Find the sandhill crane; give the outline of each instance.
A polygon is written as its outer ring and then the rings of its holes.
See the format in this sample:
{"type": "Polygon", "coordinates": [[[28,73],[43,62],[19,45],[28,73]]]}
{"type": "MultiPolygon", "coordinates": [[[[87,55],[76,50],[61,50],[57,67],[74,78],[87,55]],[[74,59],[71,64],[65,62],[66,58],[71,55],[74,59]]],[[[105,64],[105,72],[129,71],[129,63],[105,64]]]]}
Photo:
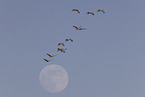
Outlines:
{"type": "Polygon", "coordinates": [[[77,11],[79,13],[81,12],[77,9],[73,9],[72,11],[77,11]]]}
{"type": "Polygon", "coordinates": [[[85,30],[87,28],[81,28],[81,26],[79,27],[73,26],[73,27],[77,29],[75,30],[85,30]]]}
{"type": "Polygon", "coordinates": [[[73,40],[71,39],[67,39],[64,41],[69,41],[73,42],[73,40]]]}
{"type": "Polygon", "coordinates": [[[92,12],[87,12],[87,14],[91,14],[94,15],[94,13],[92,12]]]}
{"type": "MultiPolygon", "coordinates": [[[[42,59],[45,60],[46,62],[50,62],[52,60],[42,59]]],[[[53,60],[53,59],[52,59],[53,60]]]]}
{"type": "Polygon", "coordinates": [[[59,43],[58,46],[61,45],[65,46],[64,43],[59,43]]]}
{"type": "Polygon", "coordinates": [[[58,47],[57,52],[60,51],[64,53],[65,53],[66,47],[65,49],[61,49],[59,48],[58,47]]]}
{"type": "Polygon", "coordinates": [[[50,57],[54,57],[58,55],[51,55],[47,53],[47,55],[50,57]]]}
{"type": "Polygon", "coordinates": [[[105,13],[105,11],[100,9],[98,9],[97,12],[101,12],[100,11],[104,13],[105,13]]]}

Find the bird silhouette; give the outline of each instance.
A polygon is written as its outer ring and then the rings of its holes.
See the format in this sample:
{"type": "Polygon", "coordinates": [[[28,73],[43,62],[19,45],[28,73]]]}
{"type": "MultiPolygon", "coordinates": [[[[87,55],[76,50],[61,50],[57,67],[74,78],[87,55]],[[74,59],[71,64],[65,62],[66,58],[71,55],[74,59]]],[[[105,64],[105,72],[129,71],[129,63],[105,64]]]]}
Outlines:
{"type": "Polygon", "coordinates": [[[49,62],[54,59],[49,60],[45,59],[42,60],[46,60],[44,61],[49,62]]]}
{"type": "Polygon", "coordinates": [[[64,41],[69,41],[73,42],[73,40],[71,39],[67,39],[64,41]]]}
{"type": "Polygon", "coordinates": [[[61,45],[65,46],[64,43],[59,43],[58,46],[61,45]]]}
{"type": "Polygon", "coordinates": [[[100,11],[104,13],[105,13],[105,11],[100,9],[98,9],[97,12],[101,12],[100,11]]]}
{"type": "Polygon", "coordinates": [[[94,13],[92,12],[87,12],[87,14],[91,14],[94,15],[94,13]]]}
{"type": "Polygon", "coordinates": [[[66,48],[64,49],[59,48],[58,47],[57,52],[60,51],[64,53],[65,53],[66,48]]]}
{"type": "Polygon", "coordinates": [[[73,9],[72,11],[77,11],[79,13],[81,12],[77,9],[73,9]]]}
{"type": "Polygon", "coordinates": [[[81,28],[81,26],[79,27],[73,26],[73,27],[77,29],[75,30],[85,30],[87,28],[81,28]]]}
{"type": "Polygon", "coordinates": [[[47,55],[50,57],[54,57],[58,55],[51,55],[47,53],[47,55]]]}

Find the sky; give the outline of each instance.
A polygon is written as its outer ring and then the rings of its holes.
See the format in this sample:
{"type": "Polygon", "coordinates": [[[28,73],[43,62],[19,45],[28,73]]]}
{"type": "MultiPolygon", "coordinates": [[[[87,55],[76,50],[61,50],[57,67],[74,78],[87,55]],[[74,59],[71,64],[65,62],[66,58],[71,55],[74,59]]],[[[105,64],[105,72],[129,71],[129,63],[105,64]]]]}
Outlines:
{"type": "Polygon", "coordinates": [[[145,0],[0,0],[0,97],[145,97],[145,26],[145,0]],[[44,67],[52,64],[56,64],[61,66],[67,70],[69,78],[68,86],[62,92],[56,93],[50,93],[45,91],[41,86],[39,80],[39,73],[44,67]],[[63,42],[67,38],[72,38],[74,42],[67,42],[65,47],[67,48],[66,53],[57,52],[58,43],[63,42]],[[48,58],[47,53],[59,55],[53,59],[55,60],[48,63],[43,60],[43,58],[48,58]],[[81,26],[87,29],[83,31],[77,31],[72,27],[75,26],[81,26]],[[80,14],[71,11],[74,7],[80,10],[80,14]],[[99,8],[105,10],[105,14],[96,12],[99,8]],[[85,14],[89,11],[94,12],[94,16],[85,14]]]}

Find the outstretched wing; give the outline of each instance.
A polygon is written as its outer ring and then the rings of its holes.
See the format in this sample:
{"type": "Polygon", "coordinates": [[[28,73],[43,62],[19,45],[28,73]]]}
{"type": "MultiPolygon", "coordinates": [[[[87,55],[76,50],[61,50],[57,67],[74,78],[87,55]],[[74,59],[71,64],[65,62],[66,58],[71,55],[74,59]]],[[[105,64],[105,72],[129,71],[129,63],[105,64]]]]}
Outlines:
{"type": "Polygon", "coordinates": [[[50,61],[46,59],[42,59],[45,60],[47,62],[48,62],[50,61]]]}
{"type": "Polygon", "coordinates": [[[67,41],[69,41],[69,39],[64,40],[67,41]]]}
{"type": "Polygon", "coordinates": [[[48,56],[51,57],[51,55],[47,53],[48,56]]]}
{"type": "Polygon", "coordinates": [[[51,55],[47,53],[47,55],[50,57],[54,57],[58,55],[51,55]]]}
{"type": "Polygon", "coordinates": [[[61,52],[65,53],[65,50],[62,49],[61,52]]]}
{"type": "Polygon", "coordinates": [[[102,10],[98,9],[97,12],[101,11],[102,10]]]}
{"type": "Polygon", "coordinates": [[[79,13],[81,12],[79,10],[75,10],[79,13]]]}
{"type": "Polygon", "coordinates": [[[74,9],[71,11],[76,11],[78,9],[74,9]]]}
{"type": "Polygon", "coordinates": [[[104,10],[100,10],[104,13],[106,12],[104,10]]]}
{"type": "Polygon", "coordinates": [[[65,46],[64,45],[64,43],[59,43],[58,46],[61,45],[65,46]]]}
{"type": "Polygon", "coordinates": [[[81,12],[77,9],[73,9],[72,11],[77,11],[79,13],[81,12]]]}
{"type": "Polygon", "coordinates": [[[79,28],[75,26],[74,26],[73,27],[77,29],[79,28]]]}
{"type": "Polygon", "coordinates": [[[65,46],[63,42],[62,44],[64,46],[65,46]]]}
{"type": "Polygon", "coordinates": [[[81,28],[78,30],[86,30],[86,28],[81,28]]]}
{"type": "Polygon", "coordinates": [[[92,15],[95,15],[93,14],[95,13],[91,12],[92,15]]]}
{"type": "Polygon", "coordinates": [[[87,12],[87,14],[91,14],[94,15],[94,13],[92,12],[87,12]]]}
{"type": "Polygon", "coordinates": [[[58,46],[62,44],[60,43],[58,43],[58,46]]]}
{"type": "Polygon", "coordinates": [[[101,11],[101,12],[105,13],[105,11],[100,9],[98,9],[97,12],[101,11]]]}
{"type": "Polygon", "coordinates": [[[72,39],[68,39],[72,42],[74,41],[72,39]]]}
{"type": "Polygon", "coordinates": [[[57,53],[60,49],[61,48],[57,48],[57,53]]]}

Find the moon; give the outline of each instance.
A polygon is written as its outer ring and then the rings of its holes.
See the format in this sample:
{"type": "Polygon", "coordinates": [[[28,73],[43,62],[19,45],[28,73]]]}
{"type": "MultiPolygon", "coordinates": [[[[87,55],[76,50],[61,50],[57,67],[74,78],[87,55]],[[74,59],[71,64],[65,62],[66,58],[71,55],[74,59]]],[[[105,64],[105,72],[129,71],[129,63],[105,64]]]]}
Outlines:
{"type": "Polygon", "coordinates": [[[40,83],[43,89],[47,91],[47,92],[54,93],[60,92],[66,88],[68,84],[68,82],[69,80],[67,71],[62,67],[58,65],[52,64],[54,65],[49,65],[43,68],[40,73],[39,78],[40,83]]]}

